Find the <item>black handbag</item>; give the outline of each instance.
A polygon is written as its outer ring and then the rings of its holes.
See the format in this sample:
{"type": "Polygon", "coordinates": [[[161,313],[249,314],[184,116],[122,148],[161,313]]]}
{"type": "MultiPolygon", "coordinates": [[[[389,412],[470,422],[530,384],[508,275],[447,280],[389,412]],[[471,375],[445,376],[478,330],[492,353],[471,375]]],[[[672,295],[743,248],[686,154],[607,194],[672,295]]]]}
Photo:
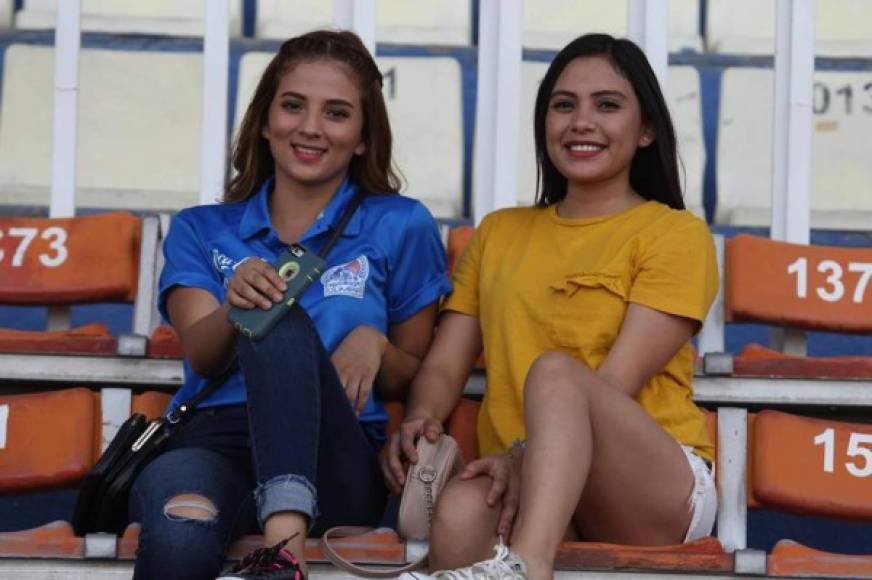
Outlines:
{"type": "Polygon", "coordinates": [[[128,498],[130,489],[137,475],[163,448],[171,435],[185,424],[200,403],[217,390],[239,366],[234,360],[220,375],[212,380],[194,397],[165,416],[149,421],[143,414],[135,413],[125,421],[95,465],[83,480],[80,486],[71,524],[78,536],[96,532],[122,533],[128,522],[128,498]]]}

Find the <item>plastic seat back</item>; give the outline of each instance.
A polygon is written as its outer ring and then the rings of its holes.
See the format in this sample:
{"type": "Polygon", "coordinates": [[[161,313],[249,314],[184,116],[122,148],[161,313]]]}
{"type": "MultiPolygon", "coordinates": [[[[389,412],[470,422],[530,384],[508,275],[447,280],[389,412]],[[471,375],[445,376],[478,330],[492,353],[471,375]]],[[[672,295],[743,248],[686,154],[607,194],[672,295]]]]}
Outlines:
{"type": "Polygon", "coordinates": [[[743,234],[727,240],[725,304],[727,321],[757,321],[775,325],[841,332],[868,332],[872,330],[872,249],[791,244],[743,234]]]}
{"type": "Polygon", "coordinates": [[[0,396],[0,492],[7,493],[62,487],[74,483],[84,476],[94,463],[94,444],[95,398],[92,392],[83,387],[59,391],[0,396]]]}
{"type": "Polygon", "coordinates": [[[792,512],[853,519],[872,519],[872,494],[869,489],[872,478],[872,425],[803,417],[766,409],[757,415],[753,444],[754,450],[752,484],[755,497],[763,504],[792,512]]]}
{"type": "Polygon", "coordinates": [[[471,240],[475,230],[472,226],[459,226],[450,229],[448,236],[447,247],[448,269],[449,274],[453,274],[456,267],[467,246],[471,240]]]}
{"type": "Polygon", "coordinates": [[[81,303],[120,302],[133,302],[137,290],[139,255],[142,220],[128,213],[117,212],[98,215],[67,218],[0,218],[0,304],[35,305],[67,305],[81,303]]]}

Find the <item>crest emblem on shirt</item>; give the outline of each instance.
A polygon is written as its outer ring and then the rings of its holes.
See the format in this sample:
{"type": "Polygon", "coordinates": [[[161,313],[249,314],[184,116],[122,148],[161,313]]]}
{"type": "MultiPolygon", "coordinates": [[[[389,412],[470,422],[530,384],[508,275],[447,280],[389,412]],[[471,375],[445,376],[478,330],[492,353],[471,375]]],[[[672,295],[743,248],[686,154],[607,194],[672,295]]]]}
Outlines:
{"type": "Polygon", "coordinates": [[[236,261],[216,249],[212,249],[212,260],[214,268],[221,274],[224,280],[224,287],[226,288],[236,269],[246,258],[236,261]]]}
{"type": "Polygon", "coordinates": [[[369,263],[365,254],[360,256],[348,262],[333,267],[324,272],[320,279],[324,289],[324,296],[347,296],[362,299],[364,295],[366,281],[369,275],[369,263]]]}

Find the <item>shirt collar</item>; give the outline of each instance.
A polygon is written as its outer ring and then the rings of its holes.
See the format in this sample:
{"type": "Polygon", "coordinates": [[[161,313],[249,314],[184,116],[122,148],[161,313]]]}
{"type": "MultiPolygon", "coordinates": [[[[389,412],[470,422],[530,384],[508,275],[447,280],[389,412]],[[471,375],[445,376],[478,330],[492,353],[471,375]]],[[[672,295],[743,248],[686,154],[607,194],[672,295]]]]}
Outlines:
{"type": "Polygon", "coordinates": [[[245,239],[251,238],[265,230],[269,230],[272,226],[269,214],[268,203],[269,196],[273,186],[274,178],[269,176],[264,182],[258,191],[245,202],[246,206],[239,224],[238,231],[240,238],[245,239]]]}
{"type": "MultiPolygon", "coordinates": [[[[274,176],[266,179],[258,191],[248,200],[238,228],[239,236],[243,239],[251,238],[265,230],[271,229],[272,225],[269,213],[269,197],[273,188],[274,176]]],[[[358,186],[346,179],[340,186],[316,220],[305,233],[301,239],[305,240],[331,229],[339,222],[346,207],[358,190],[358,186]]],[[[360,208],[349,221],[342,236],[354,236],[360,233],[362,220],[360,208]]]]}

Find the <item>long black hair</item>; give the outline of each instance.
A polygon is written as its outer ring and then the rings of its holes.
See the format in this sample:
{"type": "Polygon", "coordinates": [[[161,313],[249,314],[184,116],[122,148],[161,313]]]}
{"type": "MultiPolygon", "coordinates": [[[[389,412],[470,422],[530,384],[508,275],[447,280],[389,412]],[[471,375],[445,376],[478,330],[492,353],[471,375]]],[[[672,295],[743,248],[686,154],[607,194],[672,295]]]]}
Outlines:
{"type": "Polygon", "coordinates": [[[669,112],[655,74],[642,50],[630,40],[618,39],[606,34],[586,34],[572,41],[556,55],[539,87],[534,110],[534,126],[538,189],[536,204],[543,207],[556,203],[566,197],[568,184],[566,177],[560,173],[546,152],[545,121],[551,95],[558,78],[568,64],[576,58],[602,56],[609,60],[615,70],[629,81],[639,101],[643,119],[653,130],[656,139],[650,146],[638,148],[631,163],[630,186],[645,199],[659,201],[675,209],[685,209],[680,185],[675,132],[669,112]]]}

